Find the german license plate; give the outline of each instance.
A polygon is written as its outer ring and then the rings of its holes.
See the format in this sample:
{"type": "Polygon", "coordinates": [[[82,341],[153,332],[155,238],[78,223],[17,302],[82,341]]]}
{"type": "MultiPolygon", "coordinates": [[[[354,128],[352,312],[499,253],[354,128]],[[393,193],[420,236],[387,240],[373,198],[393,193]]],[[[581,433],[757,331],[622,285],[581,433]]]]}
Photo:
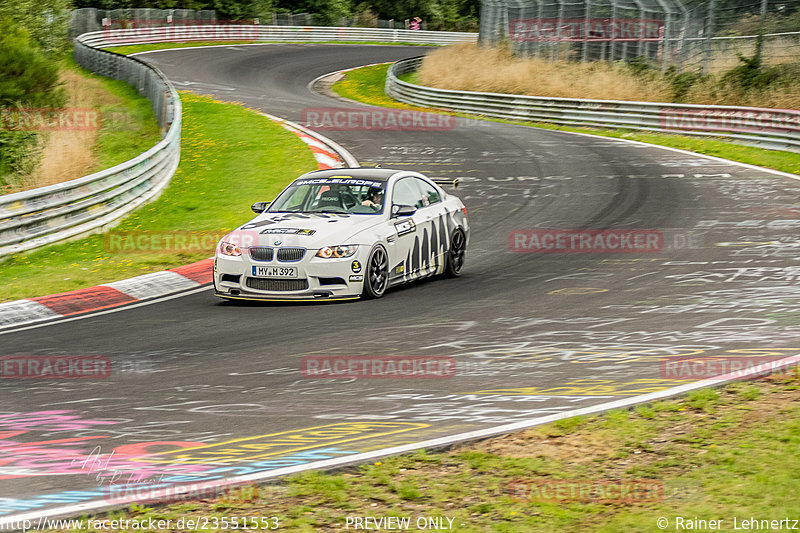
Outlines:
{"type": "Polygon", "coordinates": [[[297,278],[298,276],[297,267],[252,266],[252,275],[256,277],[286,278],[297,278]]]}

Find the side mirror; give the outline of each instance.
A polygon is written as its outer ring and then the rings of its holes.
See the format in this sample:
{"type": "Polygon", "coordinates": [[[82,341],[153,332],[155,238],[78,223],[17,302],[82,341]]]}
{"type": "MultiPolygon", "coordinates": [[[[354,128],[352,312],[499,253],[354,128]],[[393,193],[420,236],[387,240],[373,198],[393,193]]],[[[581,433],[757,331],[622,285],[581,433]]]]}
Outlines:
{"type": "Polygon", "coordinates": [[[251,209],[254,213],[259,214],[263,213],[269,206],[272,202],[255,202],[251,207],[251,209]]]}
{"type": "Polygon", "coordinates": [[[407,205],[400,205],[396,204],[392,206],[392,217],[404,217],[413,215],[417,210],[415,207],[407,205]]]}

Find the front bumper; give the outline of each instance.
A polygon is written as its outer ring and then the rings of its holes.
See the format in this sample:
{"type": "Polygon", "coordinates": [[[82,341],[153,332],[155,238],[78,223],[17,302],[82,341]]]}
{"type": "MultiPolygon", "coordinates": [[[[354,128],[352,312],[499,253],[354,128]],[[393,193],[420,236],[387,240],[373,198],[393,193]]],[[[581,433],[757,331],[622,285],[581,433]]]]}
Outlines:
{"type": "Polygon", "coordinates": [[[366,261],[367,247],[360,246],[356,254],[348,258],[336,259],[323,259],[315,256],[317,250],[309,249],[299,261],[278,261],[277,247],[271,260],[256,260],[248,248],[243,248],[241,256],[227,256],[218,253],[215,258],[214,269],[214,287],[216,296],[228,299],[274,301],[345,300],[358,299],[362,295],[366,261]],[[252,275],[254,267],[297,267],[297,278],[279,278],[256,276],[252,275]]]}

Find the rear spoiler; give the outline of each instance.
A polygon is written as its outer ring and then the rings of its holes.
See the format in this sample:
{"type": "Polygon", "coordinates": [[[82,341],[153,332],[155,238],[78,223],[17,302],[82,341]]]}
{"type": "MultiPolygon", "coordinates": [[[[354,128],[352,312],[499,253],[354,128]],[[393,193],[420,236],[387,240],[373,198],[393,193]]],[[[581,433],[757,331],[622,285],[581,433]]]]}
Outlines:
{"type": "Polygon", "coordinates": [[[460,178],[457,178],[450,180],[442,178],[438,178],[436,179],[432,179],[433,182],[442,187],[447,187],[451,186],[454,190],[457,189],[458,185],[460,181],[460,178]]]}

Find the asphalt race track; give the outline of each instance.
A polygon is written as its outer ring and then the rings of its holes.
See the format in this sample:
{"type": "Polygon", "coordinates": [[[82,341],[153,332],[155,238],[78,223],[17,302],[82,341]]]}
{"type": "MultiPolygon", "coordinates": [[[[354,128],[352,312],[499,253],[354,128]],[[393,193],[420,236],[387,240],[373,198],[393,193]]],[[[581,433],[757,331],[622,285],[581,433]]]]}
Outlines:
{"type": "MultiPolygon", "coordinates": [[[[800,319],[800,211],[796,203],[800,182],[784,176],[699,156],[616,140],[488,122],[460,120],[453,128],[437,131],[320,131],[349,150],[361,163],[419,170],[437,178],[463,178],[458,193],[467,206],[473,232],[464,275],[460,279],[422,282],[389,292],[382,300],[319,305],[226,304],[208,290],[167,301],[0,335],[0,355],[100,355],[113,361],[111,377],[94,381],[4,381],[0,393],[0,497],[0,517],[104,498],[101,492],[122,479],[161,484],[205,480],[263,471],[530,419],[669,388],[704,376],[671,375],[664,361],[679,356],[782,358],[800,353],[796,329],[800,319]],[[442,379],[314,380],[300,376],[301,358],[311,355],[357,355],[450,356],[456,361],[456,375],[442,379]],[[511,250],[532,243],[512,232],[535,229],[629,230],[660,236],[657,249],[628,253],[535,253],[535,249],[511,250]]],[[[245,104],[294,121],[303,121],[303,109],[325,107],[367,108],[314,93],[306,86],[316,77],[335,70],[410,57],[428,50],[420,47],[332,45],[264,45],[168,51],[138,56],[157,65],[178,87],[245,104]]],[[[250,218],[249,205],[235,206],[244,221],[250,218]]]]}

